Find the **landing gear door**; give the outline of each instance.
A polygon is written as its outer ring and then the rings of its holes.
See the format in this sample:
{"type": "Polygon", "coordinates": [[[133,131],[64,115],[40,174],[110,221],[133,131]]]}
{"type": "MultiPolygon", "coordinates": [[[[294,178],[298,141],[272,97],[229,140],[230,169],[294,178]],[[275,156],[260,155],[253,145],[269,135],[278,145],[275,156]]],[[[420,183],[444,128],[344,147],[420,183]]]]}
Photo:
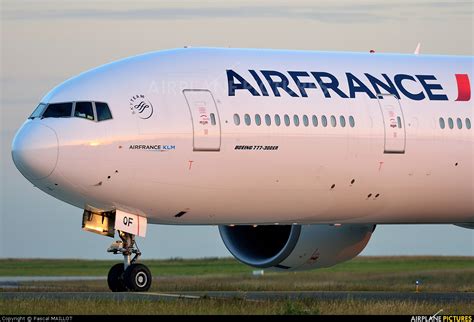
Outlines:
{"type": "Polygon", "coordinates": [[[399,98],[391,94],[379,94],[377,97],[382,114],[384,125],[384,153],[397,153],[401,154],[405,153],[406,139],[405,123],[402,109],[399,98]]]}
{"type": "Polygon", "coordinates": [[[184,90],[183,92],[189,108],[191,116],[193,128],[193,151],[219,151],[221,143],[221,134],[220,121],[215,101],[210,91],[206,90],[184,90]]]}
{"type": "Polygon", "coordinates": [[[116,210],[115,223],[115,229],[124,232],[129,233],[136,236],[145,237],[146,235],[147,222],[147,218],[133,214],[132,214],[118,210],[116,210]]]}

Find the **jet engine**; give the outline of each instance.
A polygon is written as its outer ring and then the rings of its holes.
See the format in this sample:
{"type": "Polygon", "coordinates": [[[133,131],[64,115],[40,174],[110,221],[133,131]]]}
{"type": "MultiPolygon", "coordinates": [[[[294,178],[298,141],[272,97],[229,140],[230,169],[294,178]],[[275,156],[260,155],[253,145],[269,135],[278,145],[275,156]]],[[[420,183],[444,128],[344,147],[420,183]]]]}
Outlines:
{"type": "Polygon", "coordinates": [[[235,258],[248,265],[258,268],[270,268],[278,270],[304,270],[327,267],[352,259],[360,253],[366,246],[375,228],[374,224],[349,224],[347,225],[252,225],[219,226],[219,231],[225,245],[235,258]]]}

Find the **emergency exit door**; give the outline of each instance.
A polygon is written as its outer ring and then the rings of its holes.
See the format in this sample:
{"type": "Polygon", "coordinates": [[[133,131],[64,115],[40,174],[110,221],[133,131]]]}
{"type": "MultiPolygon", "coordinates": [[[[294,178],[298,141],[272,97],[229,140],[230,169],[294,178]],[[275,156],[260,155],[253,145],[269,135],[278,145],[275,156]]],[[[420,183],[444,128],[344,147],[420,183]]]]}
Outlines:
{"type": "Polygon", "coordinates": [[[406,139],[405,123],[402,109],[399,98],[392,94],[379,94],[377,97],[382,114],[384,125],[384,153],[405,153],[406,139]]]}
{"type": "Polygon", "coordinates": [[[187,102],[190,111],[193,129],[193,151],[219,151],[221,143],[221,134],[220,121],[215,102],[211,92],[207,90],[184,90],[183,93],[187,102]]]}

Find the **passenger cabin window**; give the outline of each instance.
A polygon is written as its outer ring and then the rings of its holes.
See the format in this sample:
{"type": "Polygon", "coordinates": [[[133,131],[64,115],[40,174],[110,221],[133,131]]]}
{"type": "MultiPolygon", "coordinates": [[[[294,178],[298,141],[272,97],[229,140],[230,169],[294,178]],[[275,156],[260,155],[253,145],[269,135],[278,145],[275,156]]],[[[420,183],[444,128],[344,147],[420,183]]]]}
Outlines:
{"type": "Polygon", "coordinates": [[[298,127],[300,123],[298,115],[294,115],[293,119],[294,121],[294,125],[298,127]]]}
{"type": "Polygon", "coordinates": [[[321,118],[323,127],[327,127],[328,124],[327,119],[327,118],[324,114],[321,118]]]}
{"type": "Polygon", "coordinates": [[[277,114],[275,114],[275,118],[274,116],[276,126],[280,126],[281,122],[280,116],[277,114]]]}
{"type": "Polygon", "coordinates": [[[271,124],[271,119],[270,115],[266,114],[265,117],[265,122],[267,126],[270,126],[271,124]]]}
{"type": "Polygon", "coordinates": [[[353,116],[349,116],[349,123],[352,128],[355,127],[355,121],[353,116]]]}
{"type": "Polygon", "coordinates": [[[244,117],[245,124],[248,126],[250,126],[251,122],[251,119],[249,114],[245,114],[244,117]]]}
{"type": "MultiPolygon", "coordinates": [[[[272,126],[272,121],[275,126],[279,127],[282,122],[288,127],[292,125],[299,127],[301,123],[307,128],[310,124],[310,119],[311,117],[311,122],[314,127],[319,127],[319,120],[324,128],[329,126],[335,128],[339,125],[343,128],[348,127],[355,128],[355,119],[351,114],[347,118],[343,115],[336,116],[334,115],[327,116],[322,114],[320,121],[316,115],[302,115],[301,117],[295,114],[291,116],[284,113],[282,121],[280,115],[276,114],[272,116],[268,114],[261,115],[257,114],[252,115],[244,114],[243,121],[249,127],[254,120],[256,126],[261,126],[263,123],[268,126],[272,126]]],[[[451,128],[455,127],[455,121],[460,129],[463,125],[463,121],[459,118],[456,120],[449,118],[448,123],[451,128]]],[[[233,116],[234,125],[240,125],[241,119],[239,114],[235,113],[233,116]]],[[[210,112],[210,121],[212,125],[216,125],[217,120],[216,118],[216,114],[210,112]]],[[[402,129],[403,125],[401,117],[396,118],[397,125],[394,126],[402,129]]],[[[471,123],[470,119],[466,118],[465,123],[466,128],[471,129],[471,123]]],[[[439,120],[441,128],[445,128],[445,120],[441,117],[439,120]]],[[[110,112],[107,107],[107,115],[111,117],[110,112]]],[[[96,115],[100,115],[98,109],[96,115]]],[[[95,103],[98,104],[102,104],[107,105],[104,103],[95,103]]]]}
{"type": "Polygon", "coordinates": [[[234,124],[236,125],[240,125],[240,116],[238,114],[234,114],[233,118],[234,120],[234,124]]]}
{"type": "Polygon", "coordinates": [[[44,103],[40,103],[30,116],[29,119],[33,119],[39,117],[43,112],[47,105],[44,103]]]}
{"type": "Polygon", "coordinates": [[[445,122],[444,118],[440,118],[439,121],[440,127],[441,129],[445,129],[445,122]]]}
{"type": "Polygon", "coordinates": [[[42,116],[44,118],[52,118],[67,117],[71,117],[72,111],[72,102],[70,103],[57,103],[49,104],[42,116]]]}
{"type": "Polygon", "coordinates": [[[342,127],[345,127],[346,125],[346,121],[344,116],[340,116],[340,123],[342,127]]]}
{"type": "Polygon", "coordinates": [[[448,124],[450,129],[453,129],[454,127],[454,122],[452,118],[448,118],[448,124]]]}
{"type": "Polygon", "coordinates": [[[75,107],[74,116],[77,117],[81,118],[85,118],[89,120],[94,120],[94,114],[92,104],[91,102],[76,102],[75,107]]]}
{"type": "Polygon", "coordinates": [[[452,118],[447,118],[447,126],[444,117],[440,117],[439,120],[439,124],[441,129],[445,129],[447,127],[451,128],[449,129],[454,129],[455,125],[456,125],[458,129],[462,129],[464,125],[466,129],[470,130],[471,128],[471,121],[468,117],[464,119],[464,123],[463,125],[463,120],[460,118],[456,118],[455,120],[452,118]]]}
{"type": "Polygon", "coordinates": [[[307,115],[303,115],[303,123],[305,127],[308,127],[309,125],[309,120],[307,115]]]}
{"type": "Polygon", "coordinates": [[[97,116],[98,121],[102,121],[110,119],[112,119],[112,116],[109,108],[107,104],[102,102],[95,102],[95,104],[97,116]]]}

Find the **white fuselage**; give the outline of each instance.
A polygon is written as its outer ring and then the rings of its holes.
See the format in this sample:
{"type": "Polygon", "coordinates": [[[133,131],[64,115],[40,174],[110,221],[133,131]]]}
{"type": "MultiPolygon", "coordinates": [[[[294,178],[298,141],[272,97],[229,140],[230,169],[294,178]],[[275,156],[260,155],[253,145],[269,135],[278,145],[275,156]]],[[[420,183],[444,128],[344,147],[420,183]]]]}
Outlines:
{"type": "MultiPolygon", "coordinates": [[[[113,119],[101,122],[78,118],[37,118],[27,121],[17,136],[40,125],[49,127],[57,135],[57,157],[52,172],[39,179],[22,173],[39,188],[55,197],[78,207],[106,211],[118,209],[147,217],[150,223],[176,224],[375,223],[474,223],[474,131],[468,123],[474,121],[473,101],[470,97],[474,76],[473,57],[313,52],[295,51],[189,48],[145,54],[103,66],[70,79],[53,90],[42,99],[42,103],[85,101],[108,102],[113,119]],[[371,76],[393,86],[400,98],[393,95],[376,96],[377,92],[370,80],[371,76]],[[281,118],[281,125],[275,125],[275,114],[281,118]],[[246,125],[245,114],[251,117],[251,125],[246,125]],[[290,125],[285,125],[285,115],[289,115],[290,125]],[[440,117],[445,121],[445,129],[441,128],[440,117]],[[340,83],[332,89],[335,78],[340,83]],[[313,123],[313,116],[317,117],[317,127],[313,123]],[[256,125],[256,114],[262,124],[256,125]],[[333,127],[331,115],[337,120],[333,127]],[[324,115],[328,126],[323,126],[324,115]]],[[[22,168],[41,166],[41,160],[22,157],[22,168]]],[[[24,153],[13,142],[13,153],[24,153]]],[[[380,94],[391,94],[385,88],[378,86],[380,94]]]]}

